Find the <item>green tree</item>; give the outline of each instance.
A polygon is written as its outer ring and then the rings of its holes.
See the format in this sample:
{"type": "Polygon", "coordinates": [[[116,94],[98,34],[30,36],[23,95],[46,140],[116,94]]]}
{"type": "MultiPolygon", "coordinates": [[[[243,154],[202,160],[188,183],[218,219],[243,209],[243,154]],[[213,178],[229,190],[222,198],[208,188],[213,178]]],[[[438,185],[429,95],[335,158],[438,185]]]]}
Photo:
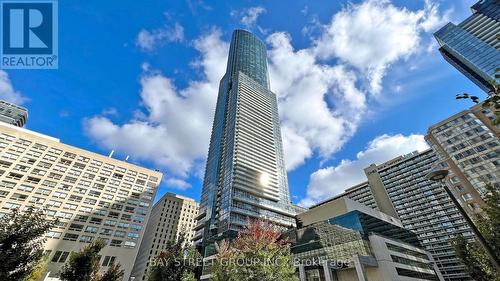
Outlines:
{"type": "Polygon", "coordinates": [[[214,281],[248,281],[252,280],[281,281],[293,281],[298,280],[293,263],[293,257],[291,253],[288,241],[281,239],[281,231],[275,225],[264,221],[256,220],[254,221],[249,221],[248,225],[238,236],[233,242],[223,241],[217,244],[217,254],[211,269],[214,281]]]}
{"type": "Polygon", "coordinates": [[[36,281],[41,279],[46,272],[48,263],[49,263],[49,256],[45,253],[43,256],[38,262],[29,275],[26,276],[21,280],[26,281],[36,281]]]}
{"type": "Polygon", "coordinates": [[[25,211],[21,212],[16,209],[9,215],[5,215],[0,218],[0,280],[5,281],[21,280],[25,276],[29,276],[43,256],[43,244],[45,240],[42,236],[53,227],[56,221],[51,220],[47,220],[43,210],[30,207],[25,211]]]}
{"type": "Polygon", "coordinates": [[[100,260],[100,251],[106,246],[106,242],[101,239],[97,239],[82,249],[81,251],[71,254],[68,262],[62,267],[60,274],[60,279],[64,281],[117,281],[122,280],[124,273],[119,263],[113,263],[102,276],[99,274],[100,266],[99,264],[100,260]]]}
{"type": "Polygon", "coordinates": [[[165,248],[154,259],[150,264],[148,271],[148,281],[188,281],[195,280],[194,276],[194,272],[196,268],[196,262],[200,256],[196,250],[189,243],[186,235],[183,231],[175,241],[167,241],[165,248]]]}
{"type": "MultiPolygon", "coordinates": [[[[460,235],[453,239],[453,245],[458,256],[466,267],[468,272],[472,278],[478,281],[500,281],[500,273],[492,264],[486,252],[477,241],[469,241],[460,235]]],[[[483,208],[483,214],[476,217],[477,224],[480,231],[489,245],[497,255],[500,253],[500,191],[491,185],[487,183],[486,188],[488,192],[485,198],[485,205],[483,208]]]]}
{"type": "Polygon", "coordinates": [[[86,246],[80,251],[71,253],[69,260],[62,268],[60,274],[60,279],[64,281],[94,281],[99,280],[98,272],[100,267],[99,264],[100,258],[99,253],[106,245],[105,241],[101,239],[98,239],[86,246]]]}
{"type": "Polygon", "coordinates": [[[123,269],[121,269],[121,265],[118,263],[113,263],[113,264],[109,266],[108,270],[104,273],[100,279],[100,281],[115,281],[122,280],[124,273],[123,269]]]}

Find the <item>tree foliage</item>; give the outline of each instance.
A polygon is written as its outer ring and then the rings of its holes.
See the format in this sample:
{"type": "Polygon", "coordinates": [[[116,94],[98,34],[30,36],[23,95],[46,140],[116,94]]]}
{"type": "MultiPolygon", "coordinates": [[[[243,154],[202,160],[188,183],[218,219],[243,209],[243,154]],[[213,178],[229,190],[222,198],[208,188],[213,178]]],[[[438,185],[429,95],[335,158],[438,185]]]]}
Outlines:
{"type": "Polygon", "coordinates": [[[43,210],[30,207],[25,211],[21,212],[15,209],[11,215],[5,215],[0,218],[0,280],[4,281],[19,280],[26,276],[29,276],[35,268],[43,256],[43,244],[45,240],[42,236],[54,226],[55,221],[47,220],[43,210]]]}
{"type": "Polygon", "coordinates": [[[108,270],[104,273],[100,279],[100,281],[115,281],[122,280],[124,273],[125,272],[121,269],[121,265],[118,263],[113,263],[113,264],[109,266],[108,270]]]}
{"type": "Polygon", "coordinates": [[[281,238],[281,232],[275,225],[264,221],[257,220],[253,221],[249,221],[248,225],[238,236],[234,241],[222,241],[217,244],[217,254],[211,269],[214,281],[243,281],[247,280],[286,281],[298,280],[293,263],[293,257],[290,251],[289,243],[281,238]]]}
{"type": "Polygon", "coordinates": [[[148,281],[188,281],[195,280],[194,273],[196,266],[196,262],[201,257],[194,247],[190,245],[186,234],[183,231],[175,241],[167,241],[164,249],[150,262],[150,266],[148,269],[148,281]]]}
{"type": "Polygon", "coordinates": [[[46,272],[47,270],[47,266],[49,262],[49,258],[48,254],[44,254],[43,256],[38,262],[30,273],[30,274],[25,276],[22,280],[23,281],[36,281],[41,280],[41,279],[46,272]]]}
{"type": "MultiPolygon", "coordinates": [[[[453,239],[453,245],[458,256],[462,261],[471,277],[478,281],[500,281],[500,272],[494,268],[487,254],[480,244],[476,241],[467,241],[463,236],[459,235],[453,239]]],[[[486,186],[488,192],[485,198],[485,205],[483,208],[483,214],[476,217],[476,222],[480,231],[489,245],[498,256],[500,252],[500,191],[488,183],[486,186]]]]}
{"type": "Polygon", "coordinates": [[[99,274],[100,264],[99,266],[100,258],[99,252],[105,247],[106,243],[103,239],[97,239],[82,249],[81,251],[71,254],[68,262],[63,267],[60,273],[60,279],[64,281],[117,281],[122,279],[124,273],[119,263],[110,265],[107,271],[102,276],[99,274]]]}

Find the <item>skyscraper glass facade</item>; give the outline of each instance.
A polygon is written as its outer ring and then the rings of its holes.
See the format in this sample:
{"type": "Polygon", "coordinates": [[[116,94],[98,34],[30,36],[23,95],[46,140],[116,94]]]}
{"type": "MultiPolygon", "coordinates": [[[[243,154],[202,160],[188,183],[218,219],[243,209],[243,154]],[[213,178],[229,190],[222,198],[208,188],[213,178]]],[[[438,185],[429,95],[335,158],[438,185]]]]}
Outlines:
{"type": "Polygon", "coordinates": [[[290,202],[288,186],[284,161],[276,95],[270,91],[266,59],[266,51],[264,43],[252,33],[242,30],[237,30],[233,33],[226,73],[220,83],[219,91],[209,150],[196,230],[195,241],[205,244],[210,243],[211,238],[233,237],[247,223],[248,218],[257,218],[266,219],[283,226],[294,225],[294,212],[290,202]]]}
{"type": "Polygon", "coordinates": [[[472,6],[473,15],[468,18],[458,25],[452,23],[448,23],[434,34],[440,46],[440,52],[446,60],[486,92],[493,91],[493,81],[499,82],[495,75],[496,70],[499,66],[500,58],[500,41],[496,38],[500,30],[500,3],[495,0],[482,0],[472,6]]]}

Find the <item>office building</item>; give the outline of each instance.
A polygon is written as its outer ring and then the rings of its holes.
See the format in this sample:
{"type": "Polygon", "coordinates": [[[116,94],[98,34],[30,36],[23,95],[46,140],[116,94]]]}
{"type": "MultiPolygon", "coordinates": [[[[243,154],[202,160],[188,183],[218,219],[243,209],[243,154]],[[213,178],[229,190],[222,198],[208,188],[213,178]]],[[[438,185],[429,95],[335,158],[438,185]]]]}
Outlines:
{"type": "Polygon", "coordinates": [[[152,259],[156,257],[165,248],[167,241],[175,242],[180,235],[184,234],[189,244],[194,236],[194,227],[196,223],[195,218],[198,212],[199,204],[193,199],[170,193],[166,193],[153,207],[150,218],[147,225],[143,241],[140,247],[139,252],[132,271],[132,277],[137,281],[142,280],[146,280],[147,274],[147,269],[152,259]]]}
{"type": "Polygon", "coordinates": [[[440,46],[439,50],[443,57],[447,61],[462,73],[483,90],[488,93],[494,91],[493,81],[500,82],[495,76],[496,70],[499,66],[500,58],[500,41],[497,36],[500,31],[500,3],[496,0],[481,0],[471,7],[473,14],[459,24],[448,23],[434,34],[435,37],[440,46]]]}
{"type": "Polygon", "coordinates": [[[0,100],[0,122],[2,122],[6,123],[20,127],[23,127],[26,123],[28,116],[28,112],[26,108],[7,102],[3,100],[0,100]]]}
{"type": "Polygon", "coordinates": [[[466,110],[460,112],[430,127],[427,133],[426,139],[438,156],[443,165],[450,171],[449,185],[464,209],[472,216],[476,213],[481,211],[486,193],[485,184],[490,184],[500,190],[500,127],[491,124],[496,115],[488,108],[483,108],[481,103],[466,110]]]}
{"type": "Polygon", "coordinates": [[[242,30],[235,30],[232,35],[226,72],[220,84],[207,161],[195,237],[195,242],[205,248],[205,256],[209,255],[213,247],[206,248],[216,239],[235,237],[238,231],[246,225],[248,219],[265,219],[286,228],[295,224],[294,216],[295,212],[291,205],[284,161],[276,95],[270,91],[267,67],[265,44],[252,33],[242,30]]]}
{"type": "Polygon", "coordinates": [[[400,156],[379,165],[372,164],[364,170],[368,181],[348,189],[343,193],[330,200],[346,197],[367,205],[374,208],[373,201],[377,210],[401,220],[403,227],[415,233],[424,248],[431,254],[445,281],[471,280],[454,251],[451,241],[455,235],[461,234],[468,238],[473,238],[473,233],[439,182],[428,181],[425,176],[441,162],[433,150],[429,149],[422,152],[414,152],[404,156],[400,156]]]}
{"type": "Polygon", "coordinates": [[[404,228],[398,219],[387,215],[348,198],[342,197],[325,202],[312,207],[308,211],[297,215],[297,229],[290,230],[286,234],[291,242],[291,250],[298,268],[299,276],[301,281],[338,281],[357,280],[361,281],[372,280],[397,281],[438,280],[444,280],[436,267],[431,255],[422,248],[416,234],[404,228]]]}
{"type": "Polygon", "coordinates": [[[103,272],[114,262],[119,262],[124,270],[124,280],[128,280],[145,230],[157,189],[162,177],[161,173],[64,144],[57,139],[8,124],[0,123],[0,215],[8,215],[12,209],[24,210],[30,206],[38,208],[45,207],[48,219],[59,218],[58,224],[46,234],[45,250],[49,255],[50,262],[47,267],[51,277],[57,278],[59,271],[72,252],[81,250],[85,245],[99,238],[105,239],[107,245],[101,252],[102,257],[100,262],[103,272]]]}

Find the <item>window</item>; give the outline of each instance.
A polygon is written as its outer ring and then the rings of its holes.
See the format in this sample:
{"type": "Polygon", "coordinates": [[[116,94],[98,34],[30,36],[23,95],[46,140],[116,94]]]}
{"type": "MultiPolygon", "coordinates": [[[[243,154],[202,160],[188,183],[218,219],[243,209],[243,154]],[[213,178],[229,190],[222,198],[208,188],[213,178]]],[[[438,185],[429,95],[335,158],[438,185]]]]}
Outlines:
{"type": "Polygon", "coordinates": [[[69,255],[69,252],[57,251],[56,252],[53,257],[51,261],[54,262],[60,263],[64,263],[69,255]]]}
{"type": "Polygon", "coordinates": [[[92,212],[92,208],[83,206],[81,206],[80,209],[80,211],[88,213],[92,212]]]}
{"type": "Polygon", "coordinates": [[[57,212],[55,216],[56,217],[60,218],[71,219],[72,215],[72,213],[62,212],[57,212]]]}
{"type": "Polygon", "coordinates": [[[462,195],[462,198],[466,201],[470,200],[472,199],[472,195],[470,193],[466,193],[462,195]]]}
{"type": "Polygon", "coordinates": [[[98,218],[92,217],[90,221],[90,223],[95,224],[100,224],[102,223],[102,219],[100,218],[98,218]]]}
{"type": "Polygon", "coordinates": [[[80,224],[77,224],[74,223],[70,224],[70,225],[68,229],[74,231],[82,231],[84,226],[80,224]]]}
{"type": "Polygon", "coordinates": [[[118,240],[112,239],[110,243],[110,246],[119,247],[121,247],[123,241],[122,240],[118,240]]]}
{"type": "Polygon", "coordinates": [[[6,202],[2,208],[5,209],[18,209],[20,206],[20,204],[10,203],[12,202],[6,202]]]}
{"type": "Polygon", "coordinates": [[[135,248],[136,244],[136,242],[131,241],[127,241],[124,243],[124,247],[129,248],[135,248]]]}
{"type": "Polygon", "coordinates": [[[86,222],[88,220],[89,216],[81,215],[77,215],[75,219],[75,221],[84,222],[86,222]]]}
{"type": "Polygon", "coordinates": [[[94,237],[92,236],[82,235],[79,240],[80,242],[89,243],[93,240],[94,237]]]}
{"type": "Polygon", "coordinates": [[[110,236],[112,233],[112,229],[102,228],[100,233],[101,235],[105,235],[110,236]]]}
{"type": "Polygon", "coordinates": [[[62,234],[61,232],[54,231],[50,231],[46,233],[45,237],[51,238],[54,239],[58,239],[60,238],[62,234]]]}
{"type": "Polygon", "coordinates": [[[105,256],[102,263],[102,266],[109,266],[111,265],[115,262],[116,258],[115,256],[105,256]]]}
{"type": "Polygon", "coordinates": [[[85,204],[94,205],[97,203],[97,200],[89,198],[85,198],[84,202],[85,204]]]}
{"type": "Polygon", "coordinates": [[[66,233],[63,238],[63,240],[74,241],[76,241],[77,240],[79,235],[78,234],[66,233]]]}
{"type": "Polygon", "coordinates": [[[85,232],[92,233],[97,233],[98,229],[97,227],[89,226],[88,225],[85,229],[85,232]]]}
{"type": "Polygon", "coordinates": [[[136,239],[140,236],[139,235],[138,233],[129,232],[131,233],[127,233],[129,234],[127,235],[129,239],[136,239]]]}

